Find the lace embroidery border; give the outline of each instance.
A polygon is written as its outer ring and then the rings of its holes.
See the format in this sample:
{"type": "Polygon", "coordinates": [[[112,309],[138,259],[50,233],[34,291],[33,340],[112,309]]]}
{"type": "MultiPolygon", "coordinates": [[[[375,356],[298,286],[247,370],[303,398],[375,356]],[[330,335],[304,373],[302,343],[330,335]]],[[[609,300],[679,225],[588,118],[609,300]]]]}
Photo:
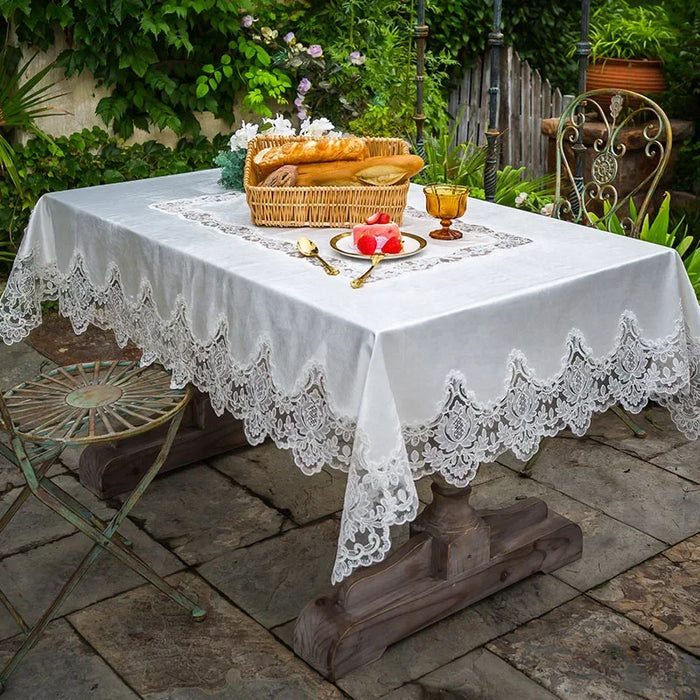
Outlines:
{"type": "Polygon", "coordinates": [[[130,338],[145,349],[144,362],[159,360],[172,371],[174,384],[191,382],[210,395],[215,411],[228,410],[243,421],[249,440],[255,445],[269,435],[279,447],[291,449],[298,467],[306,474],[316,473],[324,464],[350,472],[333,581],[339,582],[357,568],[382,560],[390,548],[390,527],[414,519],[418,503],[413,480],[437,471],[455,485],[468,485],[480,462],[491,460],[510,448],[522,459],[534,454],[541,439],[568,426],[577,434],[584,434],[593,414],[619,402],[635,413],[651,398],[666,406],[679,429],[692,440],[700,436],[700,340],[688,337],[681,317],[671,335],[655,341],[646,340],[632,311],[624,313],[615,346],[606,356],[596,358],[577,329],[570,332],[560,374],[543,380],[536,377],[519,351],[511,353],[505,392],[496,402],[477,403],[463,374],[453,371],[446,380],[444,400],[436,407],[434,419],[423,425],[403,426],[404,445],[384,465],[366,462],[366,437],[351,418],[337,415],[325,390],[323,368],[309,365],[294,390],[286,395],[272,382],[270,343],[263,343],[253,357],[240,365],[229,355],[227,323],[222,319],[214,336],[201,342],[191,332],[190,313],[180,298],[170,319],[160,317],[149,285],[145,281],[133,303],[126,299],[116,264],[112,264],[105,285],[98,286],[89,279],[81,253],[76,252],[67,273],[60,272],[55,264],[36,265],[33,253],[16,261],[0,304],[0,335],[7,344],[19,341],[41,322],[41,301],[58,298],[61,312],[70,318],[77,334],[83,332],[91,322],[114,331],[121,346],[130,338]]]}

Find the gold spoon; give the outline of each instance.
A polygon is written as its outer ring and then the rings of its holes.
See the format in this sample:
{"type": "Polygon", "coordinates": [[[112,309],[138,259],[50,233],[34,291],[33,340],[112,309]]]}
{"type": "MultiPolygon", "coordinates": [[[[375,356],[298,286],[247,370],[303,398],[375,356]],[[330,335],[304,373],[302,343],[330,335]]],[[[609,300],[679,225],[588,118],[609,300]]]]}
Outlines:
{"type": "Polygon", "coordinates": [[[370,259],[371,261],[371,266],[363,275],[351,281],[351,287],[355,289],[362,287],[366,280],[369,276],[375,267],[384,259],[385,255],[380,253],[378,254],[373,254],[370,259]]]}
{"type": "Polygon", "coordinates": [[[306,257],[315,257],[321,262],[325,270],[328,275],[339,275],[339,270],[329,264],[322,258],[320,256],[318,252],[318,246],[309,239],[305,237],[300,237],[297,242],[297,248],[302,255],[306,257]]]}

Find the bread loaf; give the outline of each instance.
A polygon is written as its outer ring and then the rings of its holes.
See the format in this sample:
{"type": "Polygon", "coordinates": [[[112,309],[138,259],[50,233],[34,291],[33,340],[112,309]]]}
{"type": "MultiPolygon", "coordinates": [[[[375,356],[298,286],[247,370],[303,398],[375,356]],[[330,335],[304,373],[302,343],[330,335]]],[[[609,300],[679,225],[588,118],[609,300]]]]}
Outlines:
{"type": "Polygon", "coordinates": [[[252,161],[263,177],[279,167],[287,164],[318,163],[342,160],[361,160],[369,157],[369,151],[365,140],[357,137],[344,137],[342,138],[330,138],[290,141],[279,146],[268,147],[256,153],[252,161]]]}
{"type": "Polygon", "coordinates": [[[297,167],[293,165],[284,165],[269,174],[262,183],[263,186],[276,187],[286,187],[295,186],[297,183],[297,167]]]}
{"type": "Polygon", "coordinates": [[[424,162],[420,156],[407,154],[406,155],[382,156],[365,159],[362,163],[364,167],[357,172],[356,176],[361,183],[383,186],[396,184],[409,178],[418,173],[424,166],[424,162]]]}
{"type": "Polygon", "coordinates": [[[422,159],[415,155],[396,155],[392,156],[378,156],[358,161],[343,160],[324,163],[311,163],[298,165],[296,186],[330,186],[359,185],[364,184],[382,186],[392,185],[404,181],[421,170],[424,164],[422,159]]]}

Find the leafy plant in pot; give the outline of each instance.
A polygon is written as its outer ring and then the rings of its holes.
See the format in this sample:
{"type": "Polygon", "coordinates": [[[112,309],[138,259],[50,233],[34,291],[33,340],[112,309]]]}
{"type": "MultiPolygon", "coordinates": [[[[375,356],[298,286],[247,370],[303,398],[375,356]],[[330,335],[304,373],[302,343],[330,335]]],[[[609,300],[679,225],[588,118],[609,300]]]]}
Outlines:
{"type": "Polygon", "coordinates": [[[662,68],[662,62],[670,48],[677,44],[679,39],[664,7],[660,5],[632,6],[624,0],[607,0],[592,14],[590,31],[591,61],[588,68],[586,90],[606,88],[622,88],[645,94],[656,95],[666,90],[667,84],[662,68]]]}

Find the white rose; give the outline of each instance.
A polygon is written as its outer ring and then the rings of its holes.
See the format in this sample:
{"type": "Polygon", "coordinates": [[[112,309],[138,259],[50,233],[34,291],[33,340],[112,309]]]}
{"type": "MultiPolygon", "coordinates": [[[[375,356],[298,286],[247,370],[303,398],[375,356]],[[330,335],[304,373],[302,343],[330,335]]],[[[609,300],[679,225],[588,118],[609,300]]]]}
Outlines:
{"type": "Polygon", "coordinates": [[[320,118],[315,120],[307,119],[302,122],[300,129],[300,134],[313,137],[319,137],[335,129],[334,125],[327,118],[320,118]]]}
{"type": "Polygon", "coordinates": [[[276,114],[274,119],[268,118],[267,117],[262,120],[269,125],[269,129],[266,130],[266,134],[273,135],[288,136],[292,136],[296,135],[295,130],[290,121],[279,114],[276,114]]]}
{"type": "Polygon", "coordinates": [[[232,136],[230,140],[230,147],[232,151],[242,149],[246,149],[249,143],[257,134],[259,128],[257,124],[247,123],[243,121],[241,126],[232,136]]]}

